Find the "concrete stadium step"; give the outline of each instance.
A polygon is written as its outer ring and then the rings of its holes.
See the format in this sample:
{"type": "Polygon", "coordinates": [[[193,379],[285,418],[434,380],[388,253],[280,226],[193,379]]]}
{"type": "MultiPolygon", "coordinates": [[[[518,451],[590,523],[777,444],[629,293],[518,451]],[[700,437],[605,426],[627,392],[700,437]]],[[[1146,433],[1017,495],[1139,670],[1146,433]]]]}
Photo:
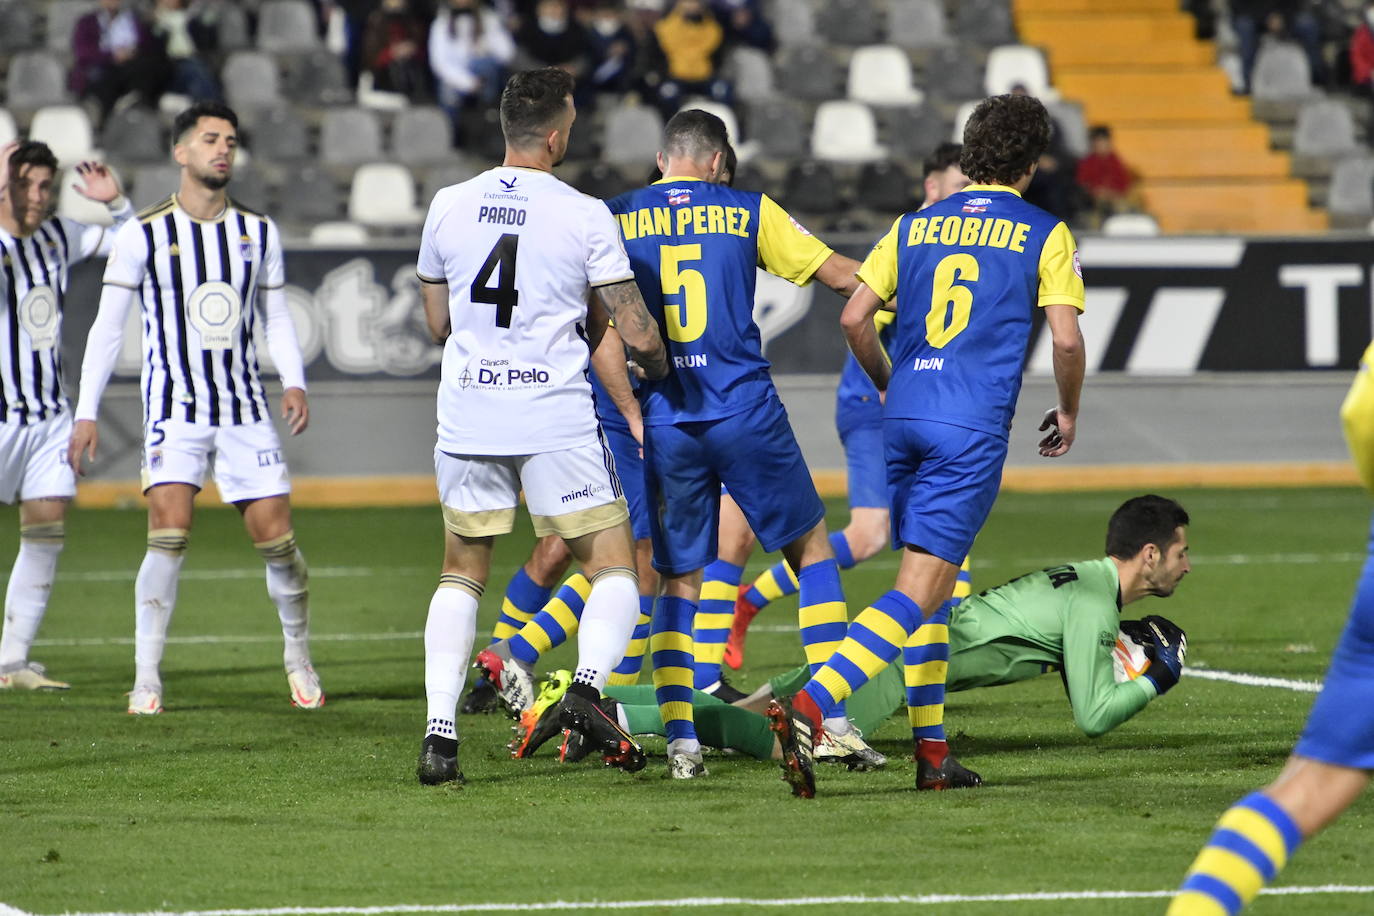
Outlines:
{"type": "Polygon", "coordinates": [[[1202,42],[1169,42],[1142,46],[1116,40],[1114,36],[1102,36],[1097,40],[1077,44],[1069,42],[1056,43],[1050,63],[1056,71],[1061,68],[1088,71],[1099,68],[1119,69],[1127,65],[1142,67],[1200,67],[1212,65],[1215,61],[1215,49],[1202,42]]]}
{"type": "Polygon", "coordinates": [[[1062,93],[1072,96],[1095,97],[1114,95],[1123,97],[1140,98],[1152,95],[1162,99],[1202,98],[1220,101],[1233,100],[1234,96],[1227,76],[1218,67],[1195,67],[1186,69],[1166,67],[1149,70],[1139,70],[1127,65],[1113,73],[1100,69],[1054,68],[1052,83],[1062,93]]]}
{"type": "Polygon", "coordinates": [[[1177,11],[1179,7],[1177,0],[1038,0],[1033,5],[1036,13],[1102,13],[1106,14],[1147,12],[1152,13],[1168,13],[1177,11]]]}
{"type": "Polygon", "coordinates": [[[1053,45],[1060,42],[1073,43],[1100,41],[1109,36],[1112,41],[1120,43],[1137,42],[1141,45],[1163,42],[1194,42],[1195,26],[1190,16],[1176,12],[1172,15],[1156,13],[1105,13],[1087,12],[1045,13],[1034,10],[1036,0],[1020,0],[1016,4],[1015,24],[1022,39],[1031,44],[1053,45]]]}
{"type": "Polygon", "coordinates": [[[1243,232],[1277,234],[1301,234],[1325,230],[1328,224],[1326,214],[1308,209],[1306,183],[1290,178],[1274,180],[1199,180],[1151,180],[1142,183],[1142,194],[1147,206],[1166,233],[1220,233],[1243,232]]]}
{"type": "Polygon", "coordinates": [[[1146,123],[1118,126],[1114,130],[1115,145],[1125,160],[1144,178],[1216,178],[1218,159],[1224,160],[1226,176],[1233,178],[1262,178],[1281,179],[1291,176],[1292,159],[1286,154],[1272,150],[1267,130],[1261,125],[1243,122],[1224,124],[1206,123],[1199,125],[1146,123]]]}

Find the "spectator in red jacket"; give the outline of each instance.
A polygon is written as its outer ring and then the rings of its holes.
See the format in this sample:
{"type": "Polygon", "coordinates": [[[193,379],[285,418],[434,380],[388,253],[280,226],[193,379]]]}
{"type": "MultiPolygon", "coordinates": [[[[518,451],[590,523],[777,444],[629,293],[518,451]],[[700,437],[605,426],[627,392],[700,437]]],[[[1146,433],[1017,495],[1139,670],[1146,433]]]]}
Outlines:
{"type": "Polygon", "coordinates": [[[100,0],[99,8],[81,17],[75,24],[72,40],[74,63],[70,78],[70,87],[77,96],[98,103],[102,119],[124,97],[129,96],[131,101],[155,107],[166,79],[166,58],[159,43],[154,39],[147,24],[133,8],[120,0],[100,0]]]}
{"type": "Polygon", "coordinates": [[[1098,220],[1112,214],[1133,208],[1135,204],[1136,177],[1114,149],[1111,132],[1108,127],[1099,125],[1090,130],[1090,153],[1079,160],[1076,173],[1077,182],[1091,202],[1093,210],[1098,220]]]}
{"type": "Polygon", "coordinates": [[[1374,94],[1374,2],[1366,3],[1359,26],[1353,34],[1349,51],[1352,84],[1357,90],[1366,94],[1374,94]]]}
{"type": "Polygon", "coordinates": [[[422,101],[428,97],[430,76],[425,52],[428,36],[429,24],[417,14],[408,0],[382,0],[381,6],[368,17],[362,41],[362,67],[373,74],[375,89],[405,94],[411,101],[422,101]]]}

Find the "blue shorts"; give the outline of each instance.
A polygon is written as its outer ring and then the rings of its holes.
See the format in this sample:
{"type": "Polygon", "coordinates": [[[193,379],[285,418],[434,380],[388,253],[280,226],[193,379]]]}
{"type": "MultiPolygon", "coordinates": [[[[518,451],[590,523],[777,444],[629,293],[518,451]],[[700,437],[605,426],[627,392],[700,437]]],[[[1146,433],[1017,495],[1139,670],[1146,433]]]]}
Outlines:
{"type": "Polygon", "coordinates": [[[1327,763],[1374,771],[1374,532],[1371,533],[1370,557],[1364,566],[1346,626],[1334,652],[1329,670],[1309,716],[1304,732],[1294,750],[1296,754],[1327,763]]]}
{"type": "Polygon", "coordinates": [[[889,418],[884,421],[884,441],[894,546],[918,547],[957,566],[970,552],[974,539],[988,517],[999,490],[1008,444],[1006,439],[983,432],[935,421],[889,418]]]}
{"type": "Polygon", "coordinates": [[[887,510],[889,506],[886,469],[882,427],[880,423],[855,426],[841,433],[841,441],[845,452],[848,480],[848,503],[850,508],[879,508],[887,510]]]}
{"type": "Polygon", "coordinates": [[[628,427],[603,423],[602,427],[607,444],[614,458],[616,469],[628,506],[633,535],[636,540],[650,538],[649,513],[645,496],[644,463],[640,455],[640,446],[631,434],[628,427]]]}
{"type": "Polygon", "coordinates": [[[682,575],[704,568],[717,558],[720,485],[725,484],[766,552],[775,551],[799,538],[821,521],[826,513],[780,401],[775,396],[725,419],[645,427],[645,459],[648,502],[658,510],[649,514],[655,568],[668,575],[682,575]]]}

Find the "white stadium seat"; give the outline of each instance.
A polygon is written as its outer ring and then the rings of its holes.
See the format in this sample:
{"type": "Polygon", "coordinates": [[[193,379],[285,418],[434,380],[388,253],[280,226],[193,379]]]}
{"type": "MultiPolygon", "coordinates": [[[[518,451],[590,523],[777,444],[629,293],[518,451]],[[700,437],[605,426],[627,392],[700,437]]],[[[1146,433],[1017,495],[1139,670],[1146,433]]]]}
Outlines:
{"type": "Polygon", "coordinates": [[[394,163],[372,163],[359,166],[353,177],[348,205],[349,220],[363,225],[385,227],[414,227],[423,222],[425,212],[416,207],[416,194],[414,178],[408,168],[394,163]]]}
{"type": "Polygon", "coordinates": [[[313,245],[346,247],[368,245],[370,238],[365,227],[354,222],[340,221],[329,221],[316,224],[310,230],[309,240],[313,245]]]}
{"type": "Polygon", "coordinates": [[[877,141],[877,126],[872,110],[861,102],[835,100],[824,102],[818,107],[812,133],[812,153],[818,159],[837,162],[862,163],[884,158],[888,152],[877,141]]]}
{"type": "Polygon", "coordinates": [[[93,132],[89,117],[83,107],[74,105],[53,105],[39,109],[35,114],[29,130],[29,138],[47,143],[59,160],[59,165],[65,168],[92,157],[94,150],[93,132]]]}
{"type": "Polygon", "coordinates": [[[894,45],[873,45],[856,49],[851,59],[848,74],[848,98],[873,105],[920,105],[925,95],[913,85],[911,63],[905,51],[894,45]]]}
{"type": "Polygon", "coordinates": [[[991,49],[985,71],[984,83],[987,95],[997,95],[1007,93],[1016,85],[1023,85],[1031,95],[1041,99],[1057,98],[1058,94],[1050,85],[1047,65],[1043,54],[1038,48],[1022,45],[1005,45],[991,49]]]}
{"type": "Polygon", "coordinates": [[[1113,215],[1104,220],[1101,229],[1103,235],[1115,237],[1153,237],[1160,235],[1160,228],[1155,220],[1147,214],[1139,213],[1113,215]]]}

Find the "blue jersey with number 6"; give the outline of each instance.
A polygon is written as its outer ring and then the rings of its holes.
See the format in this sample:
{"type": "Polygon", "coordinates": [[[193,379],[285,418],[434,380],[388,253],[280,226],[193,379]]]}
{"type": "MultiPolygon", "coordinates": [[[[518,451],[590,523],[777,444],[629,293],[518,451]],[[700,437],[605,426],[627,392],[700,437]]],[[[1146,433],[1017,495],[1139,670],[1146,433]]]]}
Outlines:
{"type": "Polygon", "coordinates": [[[617,220],[634,273],[650,313],[657,319],[669,352],[672,369],[665,379],[643,383],[640,394],[645,424],[657,425],[717,419],[733,415],[766,399],[774,392],[753,311],[757,266],[797,284],[805,284],[832,252],[765,195],[689,178],[670,177],[607,202],[617,220]]]}
{"type": "Polygon", "coordinates": [[[884,417],[940,421],[1006,438],[1019,391],[1035,307],[1065,305],[1083,310],[1084,289],[1074,240],[1065,222],[1024,200],[1012,188],[993,185],[972,185],[923,211],[902,215],[874,248],[860,270],[860,279],[885,301],[896,295],[897,316],[889,347],[893,372],[885,403],[884,417]]]}

